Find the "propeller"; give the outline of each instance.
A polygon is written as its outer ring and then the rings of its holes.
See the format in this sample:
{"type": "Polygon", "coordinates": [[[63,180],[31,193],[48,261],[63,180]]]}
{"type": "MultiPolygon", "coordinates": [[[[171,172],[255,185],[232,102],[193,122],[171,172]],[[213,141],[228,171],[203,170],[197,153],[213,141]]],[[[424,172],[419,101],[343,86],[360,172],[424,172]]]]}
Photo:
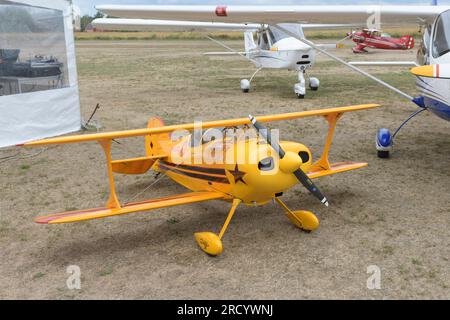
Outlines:
{"type": "Polygon", "coordinates": [[[346,37],[339,41],[338,40],[337,47],[339,47],[343,46],[343,43],[347,40],[352,39],[356,33],[356,31],[351,30],[347,35],[346,37]]]}
{"type": "MultiPolygon", "coordinates": [[[[311,193],[320,200],[322,204],[326,205],[328,208],[329,204],[327,199],[313,182],[305,173],[300,167],[294,173],[299,182],[311,193]]],[[[286,155],[286,153],[279,144],[274,144],[269,133],[267,129],[262,125],[251,115],[249,117],[253,125],[259,134],[262,135],[269,145],[271,145],[274,149],[279,155],[280,159],[283,159],[286,155]]]]}

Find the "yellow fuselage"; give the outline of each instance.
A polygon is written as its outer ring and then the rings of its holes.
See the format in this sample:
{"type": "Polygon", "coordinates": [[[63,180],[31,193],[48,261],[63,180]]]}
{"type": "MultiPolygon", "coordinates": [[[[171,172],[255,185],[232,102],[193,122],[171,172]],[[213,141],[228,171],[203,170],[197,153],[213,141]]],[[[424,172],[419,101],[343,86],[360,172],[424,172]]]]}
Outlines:
{"type": "Polygon", "coordinates": [[[292,172],[300,167],[304,172],[308,172],[312,164],[312,158],[310,150],[304,145],[293,142],[280,142],[281,146],[288,156],[281,160],[275,153],[272,147],[262,140],[255,138],[238,140],[228,139],[210,142],[194,147],[190,147],[190,137],[186,137],[173,148],[170,156],[165,160],[159,160],[156,165],[156,170],[163,172],[176,182],[193,191],[214,191],[228,195],[230,200],[236,198],[249,205],[259,205],[267,203],[278,195],[288,190],[299,182],[292,172]],[[185,158],[182,162],[180,154],[185,158]],[[303,159],[300,163],[298,159],[303,159]]]}

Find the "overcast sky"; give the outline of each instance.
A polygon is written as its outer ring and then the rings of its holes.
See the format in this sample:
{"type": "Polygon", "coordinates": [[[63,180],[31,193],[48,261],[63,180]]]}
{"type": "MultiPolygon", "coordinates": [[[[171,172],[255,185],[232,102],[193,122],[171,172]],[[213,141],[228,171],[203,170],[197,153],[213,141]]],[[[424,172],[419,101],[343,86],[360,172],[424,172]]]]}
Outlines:
{"type": "MultiPolygon", "coordinates": [[[[95,14],[95,5],[102,4],[150,4],[168,5],[185,4],[205,4],[222,5],[226,4],[230,5],[235,4],[247,5],[258,4],[270,4],[274,5],[293,4],[357,4],[376,4],[380,3],[389,4],[428,4],[432,1],[422,0],[390,0],[392,1],[384,0],[365,0],[361,1],[351,0],[342,0],[338,1],[328,0],[255,0],[202,0],[126,0],[74,0],[72,1],[81,8],[83,14],[95,14]]],[[[440,0],[440,3],[445,4],[450,4],[450,0],[440,0]]]]}

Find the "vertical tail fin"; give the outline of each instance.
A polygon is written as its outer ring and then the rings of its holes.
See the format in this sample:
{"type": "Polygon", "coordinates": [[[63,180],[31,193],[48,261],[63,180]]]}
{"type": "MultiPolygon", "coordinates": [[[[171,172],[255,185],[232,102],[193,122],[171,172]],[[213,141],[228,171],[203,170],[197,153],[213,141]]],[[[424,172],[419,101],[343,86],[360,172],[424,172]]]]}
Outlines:
{"type": "Polygon", "coordinates": [[[256,48],[257,46],[254,40],[254,36],[253,32],[249,31],[247,31],[244,33],[245,45],[245,51],[247,52],[252,50],[256,48]]]}
{"type": "MultiPolygon", "coordinates": [[[[146,154],[148,157],[153,156],[157,156],[167,154],[168,150],[164,150],[171,147],[171,142],[170,133],[165,133],[163,134],[155,134],[146,136],[146,154]]],[[[151,118],[148,123],[148,128],[153,128],[164,127],[165,125],[163,120],[159,118],[151,118]]]]}
{"type": "Polygon", "coordinates": [[[437,6],[438,4],[438,0],[432,0],[431,2],[431,6],[437,6]]]}

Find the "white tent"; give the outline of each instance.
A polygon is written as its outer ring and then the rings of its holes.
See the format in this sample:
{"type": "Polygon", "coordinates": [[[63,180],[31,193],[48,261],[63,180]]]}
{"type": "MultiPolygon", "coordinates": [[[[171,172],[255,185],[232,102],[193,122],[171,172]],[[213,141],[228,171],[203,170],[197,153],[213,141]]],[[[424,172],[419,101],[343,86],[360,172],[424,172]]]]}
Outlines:
{"type": "Polygon", "coordinates": [[[73,29],[73,13],[71,1],[61,0],[0,0],[0,147],[11,146],[34,140],[60,135],[80,130],[81,126],[80,104],[79,99],[73,29]]]}

